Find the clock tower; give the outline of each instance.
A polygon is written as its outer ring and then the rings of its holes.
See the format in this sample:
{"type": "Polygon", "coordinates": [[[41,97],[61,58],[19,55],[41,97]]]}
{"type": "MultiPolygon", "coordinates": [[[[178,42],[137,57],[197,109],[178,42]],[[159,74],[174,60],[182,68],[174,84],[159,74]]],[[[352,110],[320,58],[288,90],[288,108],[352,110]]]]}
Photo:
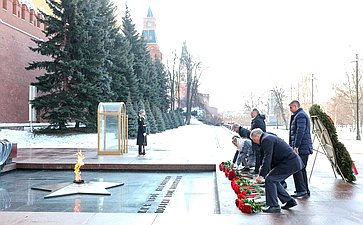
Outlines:
{"type": "Polygon", "coordinates": [[[143,26],[143,30],[142,35],[145,41],[147,47],[149,51],[150,55],[153,59],[156,59],[157,58],[161,60],[162,59],[162,55],[159,49],[159,47],[157,43],[155,28],[156,28],[155,18],[154,17],[150,7],[149,6],[148,12],[146,18],[144,18],[143,26]]]}

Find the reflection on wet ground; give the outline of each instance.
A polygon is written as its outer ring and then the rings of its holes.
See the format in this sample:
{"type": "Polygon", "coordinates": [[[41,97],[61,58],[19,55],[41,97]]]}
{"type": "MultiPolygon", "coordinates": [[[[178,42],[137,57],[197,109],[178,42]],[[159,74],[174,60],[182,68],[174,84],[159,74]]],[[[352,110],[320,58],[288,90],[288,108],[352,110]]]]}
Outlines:
{"type": "Polygon", "coordinates": [[[208,207],[202,206],[205,213],[215,213],[216,209],[215,177],[215,173],[211,172],[186,173],[166,172],[132,172],[82,171],[83,179],[87,182],[107,182],[124,183],[124,185],[107,189],[112,195],[77,194],[69,196],[62,196],[49,199],[44,197],[50,193],[46,191],[32,190],[33,187],[44,185],[64,184],[66,182],[72,183],[73,179],[72,175],[72,171],[52,171],[18,170],[4,174],[0,177],[1,185],[1,197],[0,202],[1,210],[6,211],[58,212],[71,212],[75,211],[82,212],[125,213],[162,213],[168,210],[188,213],[189,210],[201,208],[197,206],[208,203],[208,207]],[[178,205],[172,202],[178,200],[178,205]]]}

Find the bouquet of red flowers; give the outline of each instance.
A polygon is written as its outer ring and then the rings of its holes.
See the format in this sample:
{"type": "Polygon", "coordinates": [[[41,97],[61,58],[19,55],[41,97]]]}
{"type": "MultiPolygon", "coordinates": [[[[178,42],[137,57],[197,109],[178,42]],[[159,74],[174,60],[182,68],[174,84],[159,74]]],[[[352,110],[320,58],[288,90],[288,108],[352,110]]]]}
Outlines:
{"type": "Polygon", "coordinates": [[[237,169],[235,169],[233,164],[230,160],[226,162],[223,162],[219,164],[220,171],[224,172],[226,177],[231,181],[231,186],[237,197],[235,201],[236,206],[244,213],[253,213],[260,212],[265,205],[263,202],[259,202],[255,201],[255,198],[264,195],[264,191],[257,185],[246,177],[242,176],[237,169]]]}

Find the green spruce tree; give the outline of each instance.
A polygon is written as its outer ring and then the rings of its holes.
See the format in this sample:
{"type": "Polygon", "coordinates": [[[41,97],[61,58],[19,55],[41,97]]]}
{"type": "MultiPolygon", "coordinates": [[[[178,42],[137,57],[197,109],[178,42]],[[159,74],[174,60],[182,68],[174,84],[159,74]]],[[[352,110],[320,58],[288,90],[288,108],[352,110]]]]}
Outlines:
{"type": "Polygon", "coordinates": [[[169,115],[167,112],[162,112],[162,114],[165,124],[165,129],[167,130],[172,129],[169,115]]]}
{"type": "Polygon", "coordinates": [[[137,134],[138,124],[138,115],[134,109],[134,107],[131,100],[131,97],[129,96],[127,101],[126,104],[126,109],[128,117],[128,137],[131,138],[136,138],[137,134]]]}
{"type": "Polygon", "coordinates": [[[180,125],[179,121],[176,115],[175,111],[170,111],[170,115],[172,127],[174,128],[178,128],[180,125]]]}
{"type": "Polygon", "coordinates": [[[54,0],[48,0],[48,4],[52,12],[50,15],[41,12],[44,18],[39,18],[40,22],[44,23],[46,29],[43,31],[48,39],[44,40],[33,40],[37,46],[31,50],[47,57],[47,60],[34,62],[30,63],[26,70],[33,70],[39,69],[43,73],[37,77],[37,81],[32,83],[40,93],[32,102],[34,108],[39,112],[42,119],[48,121],[54,128],[65,129],[69,120],[74,119],[79,122],[82,121],[82,110],[79,109],[75,94],[72,89],[73,85],[83,81],[84,77],[79,68],[81,63],[74,58],[74,56],[81,53],[78,48],[73,49],[70,47],[84,39],[85,35],[79,32],[77,19],[80,17],[76,10],[76,1],[63,1],[59,2],[54,0]],[[78,40],[74,40],[77,34],[80,35],[78,40]]]}
{"type": "Polygon", "coordinates": [[[149,129],[151,134],[157,133],[158,132],[158,128],[156,122],[155,117],[151,109],[149,102],[146,99],[145,104],[145,109],[147,121],[147,125],[149,129]]]}
{"type": "Polygon", "coordinates": [[[168,109],[170,105],[170,97],[168,94],[167,86],[168,80],[168,76],[167,71],[165,68],[165,67],[159,59],[156,59],[155,62],[155,68],[157,77],[156,79],[157,85],[156,85],[158,89],[157,89],[156,93],[158,94],[157,99],[158,97],[158,102],[157,104],[159,108],[160,108],[162,112],[166,112],[168,109]]]}
{"type": "Polygon", "coordinates": [[[87,0],[77,2],[77,9],[79,10],[80,18],[78,21],[80,25],[77,29],[82,29],[78,32],[85,34],[85,38],[76,45],[72,45],[73,48],[79,48],[80,55],[76,55],[73,57],[80,61],[80,71],[84,77],[84,81],[74,85],[75,92],[78,96],[79,105],[83,113],[85,121],[81,121],[89,127],[96,129],[97,121],[97,107],[100,101],[101,102],[109,101],[113,94],[111,90],[111,82],[112,80],[107,70],[105,63],[109,57],[109,52],[105,47],[112,41],[109,39],[110,33],[108,17],[102,13],[112,6],[109,4],[104,4],[109,1],[87,0]]]}
{"type": "Polygon", "coordinates": [[[164,119],[161,111],[157,106],[154,105],[150,108],[152,108],[153,115],[154,115],[158,131],[161,132],[166,130],[164,119]]]}
{"type": "Polygon", "coordinates": [[[185,117],[182,109],[177,109],[176,111],[176,115],[180,126],[184,126],[185,124],[185,117]]]}
{"type": "Polygon", "coordinates": [[[126,6],[125,14],[122,18],[122,27],[123,27],[122,31],[125,37],[129,43],[131,48],[131,53],[133,56],[133,60],[132,64],[137,83],[133,84],[129,83],[130,92],[131,94],[131,98],[134,102],[138,102],[139,100],[143,98],[143,94],[145,91],[146,80],[145,79],[148,69],[146,63],[145,65],[146,59],[145,61],[146,53],[146,47],[144,43],[136,29],[131,17],[130,12],[127,5],[126,6]]]}
{"type": "Polygon", "coordinates": [[[124,36],[120,32],[121,30],[119,25],[117,25],[116,16],[116,8],[113,3],[108,0],[99,2],[102,4],[101,10],[101,14],[105,15],[104,28],[107,32],[108,36],[107,42],[105,42],[105,47],[109,53],[105,65],[109,74],[112,79],[111,88],[113,94],[111,97],[110,95],[111,101],[118,102],[127,102],[128,96],[130,92],[129,83],[132,84],[138,83],[135,80],[136,78],[133,72],[132,64],[133,60],[133,56],[131,53],[131,49],[130,45],[124,36]]]}
{"type": "Polygon", "coordinates": [[[109,57],[109,53],[106,47],[108,43],[113,42],[108,38],[110,35],[110,30],[106,29],[108,24],[107,16],[103,13],[110,5],[104,5],[100,2],[95,0],[87,0],[83,1],[73,0],[63,0],[59,2],[52,0],[47,2],[53,13],[49,15],[43,14],[44,18],[42,21],[46,27],[45,33],[47,37],[46,41],[39,40],[35,41],[38,47],[32,50],[48,57],[52,60],[41,61],[30,63],[27,69],[45,69],[45,74],[37,77],[37,82],[33,83],[41,94],[32,101],[33,105],[41,114],[41,118],[47,120],[55,127],[64,128],[69,121],[75,121],[78,128],[81,123],[92,129],[96,130],[97,118],[97,108],[100,101],[108,101],[113,94],[111,88],[111,77],[110,77],[105,63],[109,57]]]}

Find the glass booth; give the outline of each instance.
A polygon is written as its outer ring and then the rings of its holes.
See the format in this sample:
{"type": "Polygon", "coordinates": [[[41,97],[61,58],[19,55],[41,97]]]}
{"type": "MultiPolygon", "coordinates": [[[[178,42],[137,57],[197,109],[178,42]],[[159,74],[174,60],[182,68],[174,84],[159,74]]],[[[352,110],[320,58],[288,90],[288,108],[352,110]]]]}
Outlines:
{"type": "Polygon", "coordinates": [[[128,121],[126,111],[126,105],[122,102],[101,102],[98,106],[98,155],[108,155],[123,154],[128,152],[127,146],[128,144],[128,121]]]}

